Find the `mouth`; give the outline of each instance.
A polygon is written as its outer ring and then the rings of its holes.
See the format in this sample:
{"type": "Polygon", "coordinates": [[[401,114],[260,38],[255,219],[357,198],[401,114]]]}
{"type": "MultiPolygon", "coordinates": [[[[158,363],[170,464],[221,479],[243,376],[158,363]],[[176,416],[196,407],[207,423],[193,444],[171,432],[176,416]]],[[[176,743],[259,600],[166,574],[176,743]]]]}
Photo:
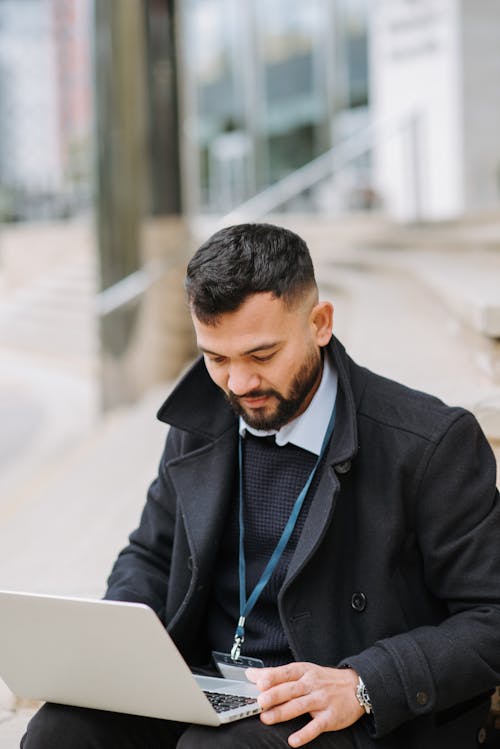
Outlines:
{"type": "Polygon", "coordinates": [[[253,410],[265,408],[270,402],[272,398],[276,398],[277,394],[273,391],[269,390],[258,390],[237,396],[232,393],[229,396],[233,403],[243,409],[253,410]]]}
{"type": "Polygon", "coordinates": [[[239,402],[244,406],[251,409],[256,409],[264,407],[269,401],[269,396],[259,396],[255,397],[243,397],[239,398],[239,402]]]}

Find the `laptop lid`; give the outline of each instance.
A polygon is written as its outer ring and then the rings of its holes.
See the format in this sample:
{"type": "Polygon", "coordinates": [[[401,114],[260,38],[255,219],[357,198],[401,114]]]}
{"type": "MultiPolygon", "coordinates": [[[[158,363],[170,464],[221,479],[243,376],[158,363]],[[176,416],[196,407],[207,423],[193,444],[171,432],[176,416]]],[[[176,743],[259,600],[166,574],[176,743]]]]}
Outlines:
{"type": "Polygon", "coordinates": [[[33,699],[193,723],[216,725],[260,712],[256,702],[220,714],[214,710],[198,682],[211,690],[254,697],[259,693],[252,684],[216,678],[202,678],[194,676],[155,613],[145,604],[61,597],[6,591],[0,591],[0,618],[2,633],[0,640],[0,675],[14,694],[33,699]]]}

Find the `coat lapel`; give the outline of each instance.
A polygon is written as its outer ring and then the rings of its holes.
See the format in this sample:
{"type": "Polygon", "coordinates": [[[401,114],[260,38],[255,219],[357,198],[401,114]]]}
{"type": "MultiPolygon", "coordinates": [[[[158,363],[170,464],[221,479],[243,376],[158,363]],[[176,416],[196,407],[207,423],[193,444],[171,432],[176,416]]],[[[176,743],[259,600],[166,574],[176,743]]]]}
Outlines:
{"type": "Polygon", "coordinates": [[[305,566],[319,544],[332,520],[339,494],[340,484],[337,473],[344,474],[350,471],[351,463],[357,453],[357,429],[356,408],[349,382],[345,351],[335,339],[328,349],[338,373],[337,410],[335,429],[322,467],[320,466],[321,477],[293,557],[289,567],[283,590],[287,588],[305,566]]]}
{"type": "Polygon", "coordinates": [[[216,440],[170,464],[169,471],[180,503],[183,520],[191,550],[194,574],[208,572],[214,563],[223,529],[229,504],[235,495],[237,462],[237,437],[236,420],[234,426],[216,440]]]}
{"type": "Polygon", "coordinates": [[[222,390],[214,384],[208,374],[201,356],[186,373],[158,412],[158,418],[183,431],[190,433],[196,439],[192,443],[196,448],[169,463],[169,473],[178,497],[191,554],[193,578],[210,573],[213,566],[224,526],[228,506],[234,493],[237,465],[237,420],[222,390]]]}
{"type": "Polygon", "coordinates": [[[334,471],[329,465],[323,472],[303,528],[294,554],[289,566],[283,589],[283,593],[304,567],[321,541],[324,534],[331,521],[335,508],[339,483],[334,471]]]}

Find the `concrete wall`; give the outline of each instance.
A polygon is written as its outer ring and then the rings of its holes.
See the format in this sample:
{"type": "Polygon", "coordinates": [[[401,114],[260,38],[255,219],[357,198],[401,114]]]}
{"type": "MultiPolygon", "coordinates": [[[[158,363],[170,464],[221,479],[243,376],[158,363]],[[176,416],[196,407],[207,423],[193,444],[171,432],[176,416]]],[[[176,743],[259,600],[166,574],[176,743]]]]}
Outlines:
{"type": "Polygon", "coordinates": [[[499,204],[498,173],[500,162],[500,102],[497,91],[500,69],[500,4],[493,0],[377,0],[373,7],[371,31],[372,106],[375,120],[389,118],[393,121],[375,148],[375,182],[386,208],[395,218],[403,220],[440,220],[453,218],[467,212],[490,209],[499,204]]]}
{"type": "Polygon", "coordinates": [[[462,114],[464,125],[464,180],[465,206],[468,211],[492,209],[499,206],[500,199],[500,4],[497,0],[461,0],[462,20],[461,36],[463,73],[463,87],[462,114]]]}

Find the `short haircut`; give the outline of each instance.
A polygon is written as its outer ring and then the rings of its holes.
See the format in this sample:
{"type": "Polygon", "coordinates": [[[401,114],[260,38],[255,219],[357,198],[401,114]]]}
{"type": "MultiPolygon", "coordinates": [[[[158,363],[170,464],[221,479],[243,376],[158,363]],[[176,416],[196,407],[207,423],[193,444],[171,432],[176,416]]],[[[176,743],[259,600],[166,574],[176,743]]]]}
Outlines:
{"type": "Polygon", "coordinates": [[[313,264],[306,242],[292,231],[269,224],[241,224],[222,229],[209,238],[197,251],[188,264],[185,286],[189,304],[195,316],[204,324],[215,324],[220,314],[237,310],[250,295],[263,292],[271,292],[276,298],[282,298],[288,306],[293,306],[305,292],[316,287],[313,264]]]}

